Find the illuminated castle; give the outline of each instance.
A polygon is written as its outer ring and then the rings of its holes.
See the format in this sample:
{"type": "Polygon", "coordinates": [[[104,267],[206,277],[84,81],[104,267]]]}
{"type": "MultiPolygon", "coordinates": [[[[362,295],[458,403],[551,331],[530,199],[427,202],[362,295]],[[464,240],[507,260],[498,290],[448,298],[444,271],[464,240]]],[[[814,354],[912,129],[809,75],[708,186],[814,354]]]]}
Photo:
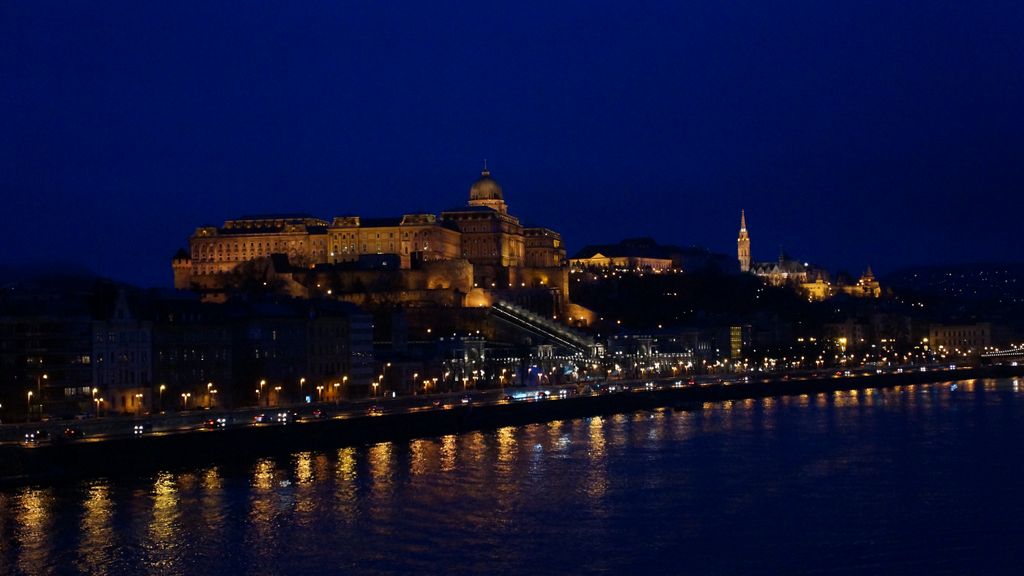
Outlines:
{"type": "Polygon", "coordinates": [[[432,213],[411,213],[389,218],[342,216],[327,220],[304,214],[249,216],[226,221],[222,226],[199,226],[189,240],[189,249],[177,252],[172,263],[175,287],[213,293],[227,289],[248,277],[270,275],[285,283],[287,291],[297,296],[309,296],[318,291],[362,305],[373,299],[372,294],[386,294],[389,302],[407,305],[482,306],[496,299],[522,302],[528,290],[545,292],[556,315],[568,305],[568,279],[565,250],[560,234],[547,228],[525,228],[516,217],[509,214],[502,189],[485,166],[480,176],[470,187],[468,204],[441,212],[439,216],[432,213]]]}

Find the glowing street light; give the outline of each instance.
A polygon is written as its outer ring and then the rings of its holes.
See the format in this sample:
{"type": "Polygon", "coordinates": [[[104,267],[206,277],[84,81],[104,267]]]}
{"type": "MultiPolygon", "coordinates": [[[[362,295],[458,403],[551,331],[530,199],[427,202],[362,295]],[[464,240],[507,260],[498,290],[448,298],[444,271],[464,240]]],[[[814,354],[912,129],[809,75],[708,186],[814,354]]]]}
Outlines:
{"type": "Polygon", "coordinates": [[[166,385],[162,384],[159,387],[159,409],[162,413],[163,410],[162,399],[163,392],[166,390],[166,385]]]}
{"type": "MultiPolygon", "coordinates": [[[[265,379],[261,379],[259,383],[258,397],[259,401],[263,399],[263,389],[266,384],[266,380],[265,379]]],[[[267,404],[269,407],[269,402],[267,404]]]]}
{"type": "Polygon", "coordinates": [[[33,395],[33,391],[29,390],[27,393],[27,405],[26,422],[30,422],[31,412],[31,399],[33,395]]]}
{"type": "Polygon", "coordinates": [[[318,393],[318,402],[323,400],[322,399],[322,392],[324,388],[324,386],[319,384],[316,388],[318,393]]]}

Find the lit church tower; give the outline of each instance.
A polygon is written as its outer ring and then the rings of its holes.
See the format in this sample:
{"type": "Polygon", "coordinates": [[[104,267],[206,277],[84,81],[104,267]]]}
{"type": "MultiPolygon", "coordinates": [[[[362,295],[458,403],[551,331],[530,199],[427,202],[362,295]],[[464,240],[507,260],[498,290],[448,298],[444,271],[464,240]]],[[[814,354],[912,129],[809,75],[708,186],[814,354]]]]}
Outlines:
{"type": "Polygon", "coordinates": [[[745,212],[741,209],[741,223],[738,240],[738,258],[741,272],[749,272],[751,263],[750,252],[750,239],[747,231],[745,219],[745,212]]]}

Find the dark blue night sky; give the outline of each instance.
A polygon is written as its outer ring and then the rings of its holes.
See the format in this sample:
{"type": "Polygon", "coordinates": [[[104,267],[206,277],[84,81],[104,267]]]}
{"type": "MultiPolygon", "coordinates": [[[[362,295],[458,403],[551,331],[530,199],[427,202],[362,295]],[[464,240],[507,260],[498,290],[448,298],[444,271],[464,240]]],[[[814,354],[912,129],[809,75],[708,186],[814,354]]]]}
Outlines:
{"type": "Polygon", "coordinates": [[[1024,185],[1024,4],[1017,2],[721,2],[273,2],[53,2],[34,0],[0,4],[0,191],[5,198],[0,265],[37,261],[78,263],[105,275],[146,285],[170,285],[170,258],[196,226],[254,212],[308,212],[325,218],[346,214],[373,216],[440,210],[462,204],[485,156],[514,213],[527,223],[561,230],[571,252],[585,245],[641,235],[734,253],[740,207],[746,208],[755,260],[774,259],[780,247],[805,260],[858,272],[869,263],[883,273],[907,264],[1019,260],[1020,193],[1024,185]]]}

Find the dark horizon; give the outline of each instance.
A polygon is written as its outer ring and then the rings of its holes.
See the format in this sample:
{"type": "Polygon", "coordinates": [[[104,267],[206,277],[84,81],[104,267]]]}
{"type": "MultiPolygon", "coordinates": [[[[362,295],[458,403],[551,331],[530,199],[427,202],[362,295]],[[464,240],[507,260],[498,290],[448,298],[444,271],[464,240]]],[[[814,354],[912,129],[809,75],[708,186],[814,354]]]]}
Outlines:
{"type": "Polygon", "coordinates": [[[668,5],[490,3],[466,11],[413,4],[399,8],[362,5],[247,6],[245,12],[188,1],[166,6],[41,2],[0,8],[2,117],[0,128],[0,188],[7,199],[3,264],[72,262],[106,276],[142,285],[171,285],[170,258],[197,227],[252,213],[307,212],[325,218],[347,214],[375,217],[461,206],[486,157],[514,216],[561,232],[571,254],[583,246],[641,236],[733,255],[741,209],[746,209],[754,260],[774,260],[782,247],[795,258],[856,273],[870,265],[881,275],[910,265],[1019,261],[1015,193],[1022,188],[1024,62],[1024,5],[1001,1],[981,7],[865,2],[848,7],[806,2],[782,9],[752,3],[668,5]]]}

